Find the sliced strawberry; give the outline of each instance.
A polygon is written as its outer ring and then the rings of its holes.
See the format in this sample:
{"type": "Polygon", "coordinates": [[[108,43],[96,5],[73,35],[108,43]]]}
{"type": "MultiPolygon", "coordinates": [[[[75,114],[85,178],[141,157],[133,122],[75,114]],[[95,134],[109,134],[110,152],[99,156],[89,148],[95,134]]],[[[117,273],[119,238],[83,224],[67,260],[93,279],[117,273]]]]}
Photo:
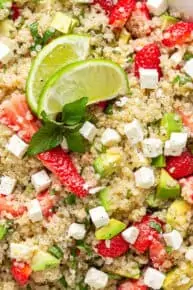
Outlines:
{"type": "Polygon", "coordinates": [[[17,5],[16,3],[13,3],[11,7],[11,17],[13,21],[17,20],[19,18],[20,14],[20,10],[17,5]]]}
{"type": "Polygon", "coordinates": [[[134,10],[136,4],[136,0],[118,0],[117,4],[115,4],[111,11],[109,18],[109,22],[114,28],[118,28],[120,29],[124,26],[131,15],[133,10],[134,10]]]}
{"type": "Polygon", "coordinates": [[[28,284],[32,270],[29,264],[22,262],[13,261],[12,264],[11,269],[11,273],[13,277],[17,282],[20,286],[24,286],[28,284]]]}
{"type": "Polygon", "coordinates": [[[139,79],[139,70],[140,68],[149,69],[156,69],[158,72],[160,78],[162,75],[162,74],[160,66],[160,57],[161,55],[160,50],[157,44],[156,43],[152,43],[145,46],[138,52],[137,53],[135,57],[135,74],[139,79]]]}
{"type": "Polygon", "coordinates": [[[148,287],[143,284],[143,281],[139,280],[135,281],[136,280],[130,280],[126,281],[123,283],[119,285],[118,290],[148,290],[148,287]]]}
{"type": "Polygon", "coordinates": [[[104,240],[99,242],[96,247],[97,251],[98,254],[104,257],[108,257],[115,258],[121,256],[126,253],[129,249],[129,244],[123,239],[121,235],[119,235],[115,237],[108,241],[104,241],[104,240]]]}
{"type": "Polygon", "coordinates": [[[95,0],[94,3],[94,4],[98,4],[104,9],[107,14],[109,14],[113,6],[113,1],[111,0],[95,0]]]}
{"type": "Polygon", "coordinates": [[[77,196],[82,197],[86,196],[88,191],[87,191],[85,182],[78,172],[71,159],[68,154],[63,151],[60,147],[58,147],[46,152],[38,155],[38,159],[42,161],[43,165],[47,168],[54,174],[57,176],[63,186],[64,185],[67,189],[68,191],[72,192],[77,195],[77,196]]]}
{"type": "Polygon", "coordinates": [[[168,47],[172,47],[176,45],[182,45],[185,43],[192,41],[193,37],[193,23],[183,22],[179,22],[177,23],[172,25],[167,29],[164,31],[162,43],[166,46],[168,47]]]}
{"type": "Polygon", "coordinates": [[[172,157],[174,156],[172,156],[167,158],[166,163],[166,168],[169,173],[172,177],[176,179],[180,179],[191,175],[193,174],[193,154],[187,151],[185,151],[179,156],[172,157]]]}
{"type": "Polygon", "coordinates": [[[23,215],[26,210],[26,207],[20,204],[14,200],[12,196],[6,196],[0,195],[0,214],[4,212],[10,214],[14,217],[18,217],[23,215]]]}
{"type": "Polygon", "coordinates": [[[168,255],[166,251],[165,246],[162,242],[156,239],[153,239],[149,249],[149,252],[150,258],[152,262],[154,268],[159,268],[165,261],[168,257],[168,255]]]}
{"type": "Polygon", "coordinates": [[[57,203],[59,199],[58,199],[57,195],[51,195],[48,190],[37,195],[37,199],[39,200],[41,206],[42,212],[44,217],[48,218],[48,217],[52,216],[54,207],[57,203]]]}
{"type": "Polygon", "coordinates": [[[193,134],[193,115],[192,111],[188,113],[184,112],[182,109],[178,109],[177,111],[180,116],[181,116],[183,124],[191,131],[189,132],[193,134]]]}
{"type": "Polygon", "coordinates": [[[38,129],[40,125],[39,126],[39,121],[32,115],[25,100],[25,96],[23,95],[13,94],[13,95],[10,100],[7,100],[2,103],[0,107],[0,122],[3,124],[7,126],[19,135],[24,141],[28,143],[33,135],[38,129]]]}

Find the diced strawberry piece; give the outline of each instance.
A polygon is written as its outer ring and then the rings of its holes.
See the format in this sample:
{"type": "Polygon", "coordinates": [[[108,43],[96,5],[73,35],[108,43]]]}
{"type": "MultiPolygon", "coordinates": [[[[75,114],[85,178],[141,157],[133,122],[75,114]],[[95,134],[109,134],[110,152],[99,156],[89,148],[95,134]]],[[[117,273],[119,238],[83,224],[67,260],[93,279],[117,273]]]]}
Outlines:
{"type": "Polygon", "coordinates": [[[115,258],[120,256],[126,253],[129,249],[129,244],[123,239],[121,235],[119,235],[115,237],[108,241],[104,241],[104,240],[99,242],[96,247],[97,251],[98,254],[104,257],[108,257],[115,258]]]}
{"type": "Polygon", "coordinates": [[[37,195],[37,199],[39,200],[42,211],[44,217],[48,218],[48,217],[52,216],[54,207],[57,203],[59,199],[58,199],[57,195],[52,195],[47,191],[46,191],[37,195]]]}
{"type": "Polygon", "coordinates": [[[43,165],[47,168],[54,174],[57,176],[63,186],[64,185],[67,189],[68,191],[72,192],[77,195],[77,196],[82,197],[86,196],[88,191],[87,191],[85,182],[78,172],[71,159],[68,154],[63,151],[60,147],[57,147],[47,152],[41,153],[38,155],[38,159],[42,161],[43,165]]]}
{"type": "Polygon", "coordinates": [[[100,109],[101,107],[101,110],[105,110],[106,106],[107,108],[108,102],[106,101],[102,101],[104,102],[100,102],[97,104],[100,109]]]}
{"type": "Polygon", "coordinates": [[[0,214],[4,212],[5,212],[12,215],[14,217],[18,217],[23,215],[26,210],[26,207],[21,205],[12,198],[14,197],[0,195],[0,214]]]}
{"type": "Polygon", "coordinates": [[[187,151],[185,151],[179,156],[174,156],[176,157],[171,156],[167,158],[166,163],[166,168],[169,173],[173,178],[178,179],[189,176],[193,174],[193,154],[187,151]]]}
{"type": "Polygon", "coordinates": [[[136,4],[136,0],[118,0],[117,4],[115,4],[111,11],[109,19],[109,23],[115,28],[119,28],[120,29],[124,26],[131,15],[133,10],[134,10],[136,4]]]}
{"type": "Polygon", "coordinates": [[[160,50],[157,44],[156,43],[152,43],[145,46],[138,52],[137,53],[135,57],[135,74],[139,79],[139,70],[140,68],[149,69],[156,69],[158,72],[160,77],[162,76],[162,72],[160,66],[160,57],[161,55],[160,50]]]}
{"type": "Polygon", "coordinates": [[[168,47],[172,47],[176,45],[182,45],[187,42],[189,42],[193,40],[193,23],[183,22],[179,22],[177,23],[172,25],[167,29],[164,31],[162,43],[166,46],[168,47]]]}
{"type": "Polygon", "coordinates": [[[164,244],[160,241],[156,239],[153,239],[149,249],[149,253],[150,257],[151,260],[154,268],[159,268],[165,261],[168,257],[168,255],[165,248],[164,244]]]}
{"type": "Polygon", "coordinates": [[[32,115],[25,100],[25,96],[23,95],[13,94],[13,95],[10,100],[7,100],[2,103],[0,107],[0,123],[1,123],[7,126],[19,135],[21,139],[28,143],[31,139],[31,138],[38,129],[40,125],[39,126],[39,121],[32,115]]]}
{"type": "Polygon", "coordinates": [[[144,282],[140,280],[134,281],[136,280],[129,280],[127,281],[126,281],[123,283],[119,285],[118,290],[146,290],[149,288],[142,283],[144,282]]]}
{"type": "Polygon", "coordinates": [[[183,124],[191,131],[189,132],[193,134],[193,115],[192,111],[188,113],[184,112],[182,109],[178,109],[177,111],[180,116],[181,116],[183,124]]]}
{"type": "Polygon", "coordinates": [[[140,253],[144,253],[147,249],[148,250],[154,238],[159,239],[159,234],[155,229],[151,227],[151,222],[153,222],[157,223],[161,226],[162,226],[162,222],[157,219],[157,218],[149,216],[145,216],[141,221],[134,224],[134,226],[138,228],[139,230],[139,235],[134,245],[133,246],[136,251],[140,253]]]}
{"type": "Polygon", "coordinates": [[[113,1],[111,0],[95,0],[94,3],[94,4],[98,4],[104,9],[107,14],[109,14],[113,6],[113,1]]]}
{"type": "Polygon", "coordinates": [[[28,284],[32,270],[29,264],[21,262],[13,261],[12,264],[11,268],[11,272],[13,277],[17,282],[20,286],[24,286],[28,284]]]}
{"type": "Polygon", "coordinates": [[[15,2],[14,4],[13,2],[11,9],[11,17],[13,21],[14,19],[14,21],[18,19],[20,15],[20,10],[15,2]]]}

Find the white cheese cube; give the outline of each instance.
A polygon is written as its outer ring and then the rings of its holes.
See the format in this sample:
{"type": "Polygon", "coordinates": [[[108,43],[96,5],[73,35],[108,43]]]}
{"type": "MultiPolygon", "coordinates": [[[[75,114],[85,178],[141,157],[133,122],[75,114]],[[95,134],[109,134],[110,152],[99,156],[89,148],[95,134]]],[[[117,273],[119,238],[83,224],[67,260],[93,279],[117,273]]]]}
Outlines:
{"type": "Polygon", "coordinates": [[[101,140],[101,141],[104,146],[112,146],[118,144],[121,140],[121,138],[117,131],[113,129],[107,128],[102,135],[101,140]]]}
{"type": "Polygon", "coordinates": [[[16,135],[13,135],[9,140],[8,144],[6,145],[6,149],[10,152],[17,157],[21,159],[24,155],[26,152],[28,148],[28,144],[27,144],[23,141],[16,135]]]}
{"type": "Polygon", "coordinates": [[[135,177],[135,182],[137,187],[147,189],[151,187],[155,184],[155,179],[154,172],[152,168],[144,167],[142,167],[139,169],[134,173],[135,177]]]}
{"type": "Polygon", "coordinates": [[[153,158],[158,156],[162,154],[163,148],[163,144],[161,140],[157,138],[146,138],[148,139],[144,139],[142,142],[143,153],[145,157],[153,158]]]}
{"type": "Polygon", "coordinates": [[[0,41],[0,62],[3,62],[1,63],[6,64],[9,60],[12,55],[12,51],[11,50],[7,45],[0,41]]]}
{"type": "Polygon", "coordinates": [[[124,130],[127,137],[132,145],[134,145],[142,141],[143,140],[143,136],[144,136],[142,128],[138,120],[135,120],[130,123],[126,124],[124,130]]]}
{"type": "Polygon", "coordinates": [[[90,142],[92,142],[95,137],[97,133],[97,129],[91,122],[87,121],[83,124],[83,125],[79,132],[80,132],[81,135],[90,142]]]}
{"type": "Polygon", "coordinates": [[[125,97],[121,97],[118,101],[115,102],[116,106],[121,108],[125,106],[127,103],[129,99],[127,98],[129,97],[123,96],[125,97]]]}
{"type": "Polygon", "coordinates": [[[86,275],[84,282],[90,286],[90,287],[95,289],[99,289],[103,288],[103,289],[107,286],[108,280],[108,276],[107,274],[92,267],[92,268],[89,269],[86,275]]]}
{"type": "Polygon", "coordinates": [[[140,79],[140,84],[142,89],[155,89],[157,87],[159,80],[159,75],[157,70],[155,69],[145,69],[141,68],[139,69],[140,79]]]}
{"type": "Polygon", "coordinates": [[[190,261],[193,262],[193,248],[191,248],[187,250],[185,254],[185,258],[190,261]]]}
{"type": "Polygon", "coordinates": [[[89,194],[93,195],[101,191],[106,187],[103,186],[97,186],[99,187],[94,187],[89,189],[89,194]]]}
{"type": "Polygon", "coordinates": [[[64,136],[62,143],[61,144],[61,148],[65,151],[67,152],[68,150],[68,146],[66,138],[64,136]]]}
{"type": "Polygon", "coordinates": [[[85,226],[84,224],[72,223],[69,228],[68,232],[69,236],[70,236],[77,240],[81,240],[84,239],[86,232],[85,226]]]}
{"type": "Polygon", "coordinates": [[[147,4],[146,2],[148,8],[150,12],[151,13],[157,16],[158,16],[164,13],[168,8],[168,1],[166,0],[147,0],[147,4]]]}
{"type": "Polygon", "coordinates": [[[160,289],[162,286],[165,279],[165,275],[161,272],[153,268],[149,267],[148,267],[144,274],[144,284],[149,287],[153,289],[160,289]]]}
{"type": "Polygon", "coordinates": [[[177,230],[173,230],[172,232],[163,234],[164,239],[167,245],[172,247],[174,250],[178,250],[181,246],[183,241],[183,239],[181,235],[177,230]]]}
{"type": "Polygon", "coordinates": [[[188,133],[172,133],[170,139],[173,144],[176,144],[183,149],[187,146],[186,145],[188,137],[188,133]]]}
{"type": "Polygon", "coordinates": [[[42,220],[43,218],[41,207],[39,201],[36,199],[32,200],[31,200],[28,205],[28,215],[29,219],[33,222],[37,222],[42,220]]]}
{"type": "Polygon", "coordinates": [[[124,240],[131,244],[134,244],[136,241],[138,237],[139,233],[139,229],[137,227],[133,226],[130,227],[126,229],[126,230],[122,232],[122,236],[124,240]]]}
{"type": "Polygon", "coordinates": [[[187,61],[184,67],[184,70],[186,74],[188,74],[192,79],[193,77],[193,59],[191,59],[187,61]]]}
{"type": "Polygon", "coordinates": [[[36,247],[30,247],[24,244],[20,243],[10,243],[10,255],[11,259],[15,259],[19,261],[26,261],[32,258],[35,248],[36,247]]]}
{"type": "Polygon", "coordinates": [[[164,155],[167,156],[177,156],[181,155],[181,154],[183,150],[182,148],[177,146],[170,141],[172,140],[168,140],[165,142],[164,155]]]}
{"type": "Polygon", "coordinates": [[[177,51],[179,52],[176,52],[173,54],[172,55],[170,58],[172,65],[177,66],[182,61],[183,57],[183,53],[181,51],[177,51]]]}
{"type": "Polygon", "coordinates": [[[186,146],[188,135],[187,133],[172,133],[170,138],[171,139],[166,141],[165,146],[164,154],[167,156],[178,156],[182,153],[186,146]]]}
{"type": "Polygon", "coordinates": [[[104,207],[100,206],[97,207],[90,210],[89,211],[90,216],[92,221],[96,227],[97,228],[99,228],[108,224],[109,222],[109,218],[108,214],[105,209],[104,207]]]}
{"type": "Polygon", "coordinates": [[[0,179],[0,194],[4,195],[8,195],[13,193],[15,187],[17,182],[17,180],[9,177],[7,176],[2,176],[0,179]]]}
{"type": "Polygon", "coordinates": [[[31,182],[35,189],[37,193],[38,193],[45,190],[46,189],[50,186],[51,182],[51,180],[48,175],[46,171],[44,170],[42,170],[36,173],[31,176],[31,182]]]}

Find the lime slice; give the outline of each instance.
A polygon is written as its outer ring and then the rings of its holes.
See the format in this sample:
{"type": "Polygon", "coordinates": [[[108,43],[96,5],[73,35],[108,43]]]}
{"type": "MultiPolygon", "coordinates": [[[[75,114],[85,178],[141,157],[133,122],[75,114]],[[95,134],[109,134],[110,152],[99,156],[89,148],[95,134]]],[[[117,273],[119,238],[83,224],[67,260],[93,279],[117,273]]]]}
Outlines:
{"type": "Polygon", "coordinates": [[[40,52],[32,65],[27,82],[27,99],[30,106],[32,110],[36,113],[38,107],[37,105],[40,94],[43,87],[49,78],[56,72],[66,65],[73,62],[86,59],[89,53],[89,37],[85,36],[72,35],[68,35],[56,39],[42,49],[42,51],[40,52]]]}
{"type": "Polygon", "coordinates": [[[45,86],[40,97],[39,109],[38,111],[40,115],[43,110],[50,115],[56,114],[62,111],[62,109],[65,104],[73,102],[83,97],[88,97],[89,100],[88,103],[89,104],[111,99],[119,95],[122,95],[128,93],[128,78],[125,72],[120,66],[113,62],[106,60],[89,60],[85,61],[82,61],[68,65],[51,77],[45,86]]]}

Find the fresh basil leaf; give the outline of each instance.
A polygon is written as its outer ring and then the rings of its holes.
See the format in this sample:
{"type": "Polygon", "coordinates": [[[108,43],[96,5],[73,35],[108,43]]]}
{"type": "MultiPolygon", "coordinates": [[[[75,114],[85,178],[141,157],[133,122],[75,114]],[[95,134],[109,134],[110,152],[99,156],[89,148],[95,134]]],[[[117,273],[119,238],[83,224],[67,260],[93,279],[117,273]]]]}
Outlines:
{"type": "Polygon", "coordinates": [[[62,121],[67,125],[74,125],[82,121],[85,116],[86,112],[86,106],[88,102],[88,98],[84,97],[80,99],[72,103],[71,103],[64,105],[62,115],[62,121]]]}
{"type": "Polygon", "coordinates": [[[153,221],[150,221],[149,226],[150,224],[150,227],[154,229],[158,232],[161,233],[162,231],[161,225],[160,224],[153,221]]]}
{"type": "Polygon", "coordinates": [[[56,124],[48,123],[47,124],[41,127],[37,133],[33,136],[28,149],[27,154],[28,156],[32,156],[40,153],[43,152],[47,151],[56,147],[62,142],[63,138],[63,133],[61,127],[57,126],[56,124]]]}
{"type": "Polygon", "coordinates": [[[69,133],[65,135],[67,142],[69,150],[71,150],[73,152],[84,153],[86,150],[86,143],[84,139],[80,134],[79,131],[74,131],[76,132],[67,132],[69,133]]]}

